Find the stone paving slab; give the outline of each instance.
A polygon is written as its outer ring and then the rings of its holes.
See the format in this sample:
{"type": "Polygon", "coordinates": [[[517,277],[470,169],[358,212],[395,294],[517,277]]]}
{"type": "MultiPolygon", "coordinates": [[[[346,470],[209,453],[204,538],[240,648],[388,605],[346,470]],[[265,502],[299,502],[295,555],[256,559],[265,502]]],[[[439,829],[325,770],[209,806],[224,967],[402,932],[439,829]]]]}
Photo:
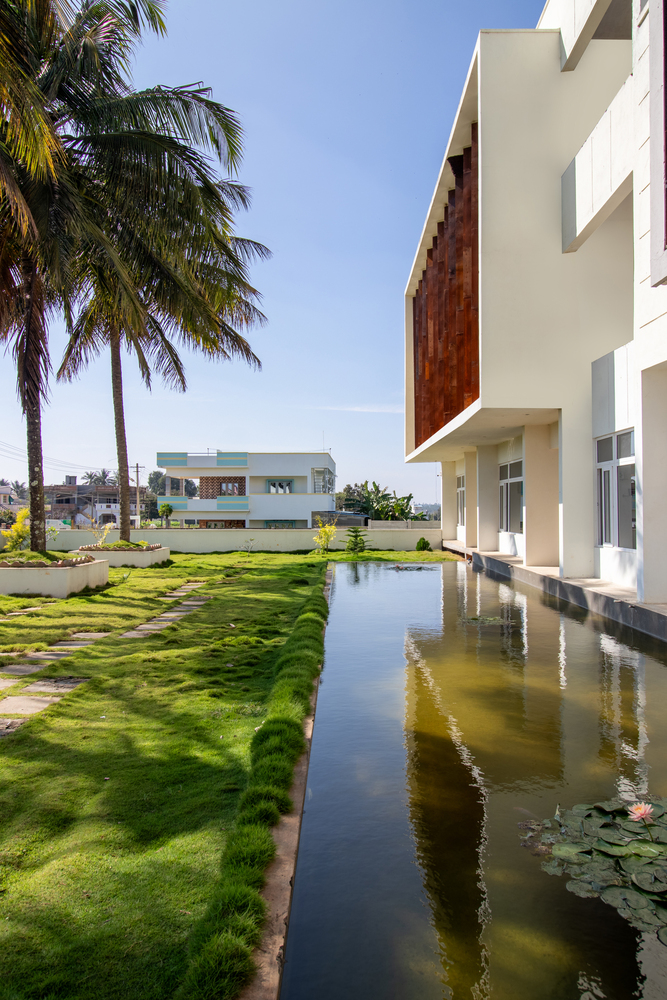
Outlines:
{"type": "Polygon", "coordinates": [[[0,678],[0,690],[10,687],[18,682],[14,679],[0,678]]]}
{"type": "Polygon", "coordinates": [[[0,737],[8,734],[19,728],[26,719],[6,719],[0,718],[0,737]]]}
{"type": "Polygon", "coordinates": [[[72,635],[70,638],[75,640],[82,639],[87,639],[94,640],[107,637],[112,633],[108,632],[80,632],[72,635]]]}
{"type": "Polygon", "coordinates": [[[34,682],[22,689],[22,693],[28,692],[33,693],[68,693],[87,681],[90,678],[54,678],[41,681],[34,682]]]}
{"type": "Polygon", "coordinates": [[[135,630],[131,630],[122,634],[121,637],[126,638],[145,637],[151,634],[153,630],[141,631],[135,630]]]}
{"type": "Polygon", "coordinates": [[[37,664],[28,662],[18,663],[0,668],[0,672],[6,674],[19,677],[29,675],[43,670],[44,668],[41,664],[37,664]]]}
{"type": "Polygon", "coordinates": [[[62,699],[58,697],[41,697],[9,696],[0,701],[0,713],[5,714],[30,715],[39,712],[62,699]]]}
{"type": "Polygon", "coordinates": [[[49,648],[54,650],[65,649],[76,649],[88,647],[93,644],[93,640],[83,641],[75,640],[73,641],[62,641],[54,644],[49,648]]]}
{"type": "Polygon", "coordinates": [[[46,650],[46,651],[32,653],[26,654],[26,659],[32,661],[43,661],[48,662],[57,661],[71,656],[71,652],[65,650],[57,651],[46,650]]]}
{"type": "Polygon", "coordinates": [[[158,631],[162,630],[167,627],[170,623],[169,622],[159,623],[149,623],[140,624],[134,631],[139,630],[143,630],[158,631]]]}

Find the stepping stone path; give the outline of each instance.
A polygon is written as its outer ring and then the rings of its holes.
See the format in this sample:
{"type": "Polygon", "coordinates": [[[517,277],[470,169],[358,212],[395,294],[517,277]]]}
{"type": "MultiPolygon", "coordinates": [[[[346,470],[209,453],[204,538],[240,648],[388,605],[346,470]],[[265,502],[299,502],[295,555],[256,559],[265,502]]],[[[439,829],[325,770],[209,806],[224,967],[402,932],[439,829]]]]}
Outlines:
{"type": "MultiPolygon", "coordinates": [[[[55,703],[89,678],[51,678],[33,682],[22,689],[20,694],[14,696],[8,695],[0,700],[0,715],[14,714],[20,718],[0,718],[0,737],[16,730],[28,716],[35,714],[55,703]]],[[[31,653],[0,653],[0,657],[23,655],[23,661],[0,667],[0,673],[9,674],[11,678],[0,678],[0,691],[12,686],[17,682],[12,678],[19,678],[42,671],[44,665],[67,657],[77,650],[91,645],[97,640],[112,634],[107,632],[82,632],[75,634],[67,640],[56,643],[47,650],[31,653]]],[[[205,605],[211,596],[198,596],[182,602],[175,609],[165,612],[154,619],[122,634],[121,638],[140,638],[158,632],[205,605]]],[[[203,581],[184,585],[177,590],[158,599],[172,603],[180,597],[187,597],[196,589],[206,585],[203,581]]],[[[7,617],[25,614],[41,609],[37,607],[11,613],[7,617]]]]}

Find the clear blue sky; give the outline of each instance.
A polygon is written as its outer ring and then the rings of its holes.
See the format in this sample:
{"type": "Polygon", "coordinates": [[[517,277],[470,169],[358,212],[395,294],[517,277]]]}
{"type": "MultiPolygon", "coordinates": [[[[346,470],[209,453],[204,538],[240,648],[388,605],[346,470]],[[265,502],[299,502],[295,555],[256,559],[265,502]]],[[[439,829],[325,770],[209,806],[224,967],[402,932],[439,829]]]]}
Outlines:
{"type": "MultiPolygon", "coordinates": [[[[125,362],[126,408],[130,460],[153,470],[157,449],[184,450],[229,449],[291,451],[330,448],[338,466],[339,485],[370,478],[429,503],[436,498],[435,466],[403,464],[403,293],[479,28],[535,27],[544,0],[404,0],[244,0],[170,0],[167,39],[148,39],[137,55],[135,85],[206,83],[216,98],[239,113],[245,130],[245,157],[239,178],[253,189],[253,209],[238,219],[238,234],[260,240],[273,251],[273,259],[253,268],[253,281],[262,294],[268,326],[250,333],[250,342],[264,364],[261,372],[248,371],[241,364],[210,365],[192,355],[188,360],[189,392],[183,396],[156,384],[150,396],[139,381],[133,360],[125,362]]],[[[54,387],[43,421],[45,456],[89,468],[116,467],[108,358],[104,357],[76,384],[54,387]]],[[[24,426],[16,400],[15,377],[9,356],[0,366],[0,391],[3,400],[1,440],[24,449],[24,426]]],[[[0,457],[0,477],[26,479],[25,464],[0,457]]],[[[62,350],[62,332],[54,323],[51,342],[56,363],[62,350]]],[[[65,468],[46,465],[47,482],[62,482],[65,468]]]]}

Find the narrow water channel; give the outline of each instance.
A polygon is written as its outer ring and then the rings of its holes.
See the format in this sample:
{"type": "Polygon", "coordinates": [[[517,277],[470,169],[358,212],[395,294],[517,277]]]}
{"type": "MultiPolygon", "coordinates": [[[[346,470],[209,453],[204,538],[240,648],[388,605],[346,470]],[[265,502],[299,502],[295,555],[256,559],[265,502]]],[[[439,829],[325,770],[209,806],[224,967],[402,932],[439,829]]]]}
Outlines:
{"type": "Polygon", "coordinates": [[[522,846],[520,821],[553,816],[555,808],[623,796],[667,795],[667,656],[661,644],[527,589],[512,588],[458,563],[405,566],[337,564],[314,735],[280,1000],[615,1000],[667,998],[667,949],[652,935],[635,930],[602,900],[581,898],[566,890],[566,879],[542,871],[541,858],[522,846]]]}

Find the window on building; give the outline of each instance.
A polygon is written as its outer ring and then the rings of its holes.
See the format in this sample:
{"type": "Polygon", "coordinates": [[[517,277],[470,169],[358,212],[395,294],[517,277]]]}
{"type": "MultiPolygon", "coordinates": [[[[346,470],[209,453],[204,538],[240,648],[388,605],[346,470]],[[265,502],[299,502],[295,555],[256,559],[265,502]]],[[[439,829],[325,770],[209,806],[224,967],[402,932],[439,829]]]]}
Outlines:
{"type": "Polygon", "coordinates": [[[292,520],[266,520],[265,523],[265,528],[270,529],[291,528],[295,528],[295,522],[292,520]]]}
{"type": "Polygon", "coordinates": [[[463,526],[465,525],[465,476],[459,476],[457,479],[457,524],[463,526]]]}
{"type": "Polygon", "coordinates": [[[293,480],[290,479],[286,480],[267,480],[267,492],[273,494],[290,494],[294,492],[293,487],[293,480]]]}
{"type": "Polygon", "coordinates": [[[499,530],[517,533],[523,533],[523,466],[522,461],[517,461],[500,465],[499,470],[499,530]]]}
{"type": "Polygon", "coordinates": [[[312,469],[313,481],[313,490],[315,494],[331,494],[335,492],[335,477],[332,471],[328,468],[312,469]]]}
{"type": "Polygon", "coordinates": [[[636,549],[636,482],[634,456],[634,430],[630,430],[596,440],[597,478],[597,545],[636,549]]]}

